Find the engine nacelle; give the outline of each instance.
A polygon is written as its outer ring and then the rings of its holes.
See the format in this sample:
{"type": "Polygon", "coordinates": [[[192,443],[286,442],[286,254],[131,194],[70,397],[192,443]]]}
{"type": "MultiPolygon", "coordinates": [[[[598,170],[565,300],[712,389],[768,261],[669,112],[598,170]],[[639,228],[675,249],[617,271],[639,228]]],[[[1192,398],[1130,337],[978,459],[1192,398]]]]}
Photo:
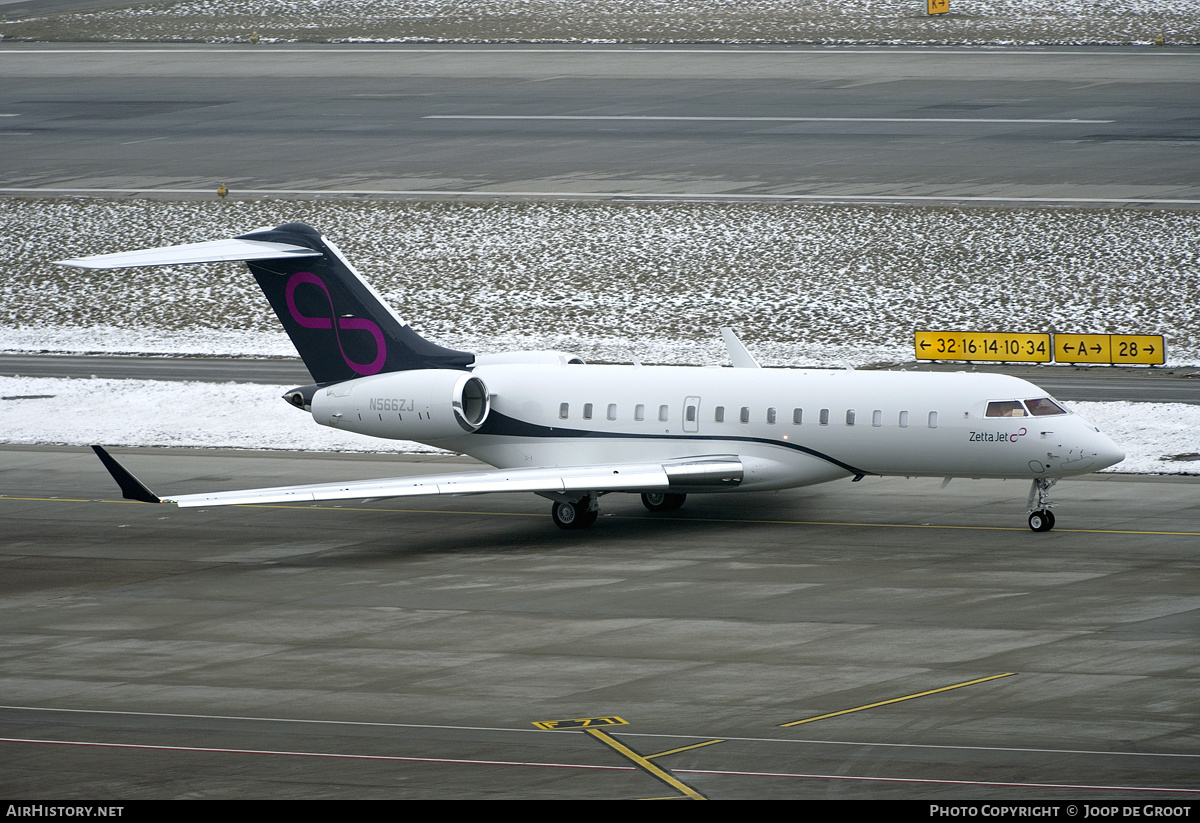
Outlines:
{"type": "Polygon", "coordinates": [[[548,350],[528,350],[526,351],[512,351],[481,355],[476,355],[473,366],[506,365],[516,364],[567,365],[581,365],[585,363],[578,355],[567,352],[548,350]]]}
{"type": "Polygon", "coordinates": [[[311,410],[314,420],[323,425],[376,437],[425,441],[457,437],[476,431],[486,419],[490,410],[490,396],[482,380],[464,371],[445,369],[430,369],[387,373],[354,379],[319,389],[311,398],[311,410]]]}

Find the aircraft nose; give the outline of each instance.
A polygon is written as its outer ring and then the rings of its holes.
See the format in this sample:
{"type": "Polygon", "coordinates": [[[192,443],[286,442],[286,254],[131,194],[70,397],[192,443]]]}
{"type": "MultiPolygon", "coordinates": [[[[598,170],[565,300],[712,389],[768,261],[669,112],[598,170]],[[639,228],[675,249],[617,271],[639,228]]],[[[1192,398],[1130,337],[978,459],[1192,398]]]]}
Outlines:
{"type": "Polygon", "coordinates": [[[1097,464],[1094,468],[1098,469],[1106,468],[1124,460],[1126,455],[1124,449],[1102,433],[1096,432],[1096,440],[1095,444],[1097,464]]]}

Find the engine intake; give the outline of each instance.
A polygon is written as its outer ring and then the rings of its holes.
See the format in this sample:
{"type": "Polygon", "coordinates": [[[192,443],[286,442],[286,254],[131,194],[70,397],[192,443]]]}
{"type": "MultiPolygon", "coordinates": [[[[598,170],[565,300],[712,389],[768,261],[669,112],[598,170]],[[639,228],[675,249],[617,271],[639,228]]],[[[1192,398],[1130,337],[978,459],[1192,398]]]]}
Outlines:
{"type": "Polygon", "coordinates": [[[490,354],[476,355],[473,367],[497,365],[584,365],[584,360],[576,354],[553,350],[529,350],[525,351],[513,351],[490,354]]]}

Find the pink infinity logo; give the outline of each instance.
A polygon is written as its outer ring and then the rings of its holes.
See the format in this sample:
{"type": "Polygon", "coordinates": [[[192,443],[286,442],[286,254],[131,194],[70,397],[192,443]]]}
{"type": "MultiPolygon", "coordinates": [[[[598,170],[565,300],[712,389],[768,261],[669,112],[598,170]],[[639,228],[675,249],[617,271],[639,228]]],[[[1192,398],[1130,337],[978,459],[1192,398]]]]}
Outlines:
{"type": "Polygon", "coordinates": [[[360,375],[370,375],[378,373],[382,368],[386,359],[386,344],[382,333],[378,326],[370,320],[355,318],[338,319],[329,290],[321,279],[309,272],[297,272],[288,279],[285,292],[287,305],[292,318],[302,327],[314,329],[333,329],[344,361],[351,370],[360,375]],[[377,347],[377,356],[370,364],[362,364],[351,360],[346,354],[339,335],[340,330],[361,330],[369,332],[373,337],[377,347]],[[318,287],[324,292],[330,308],[330,317],[310,317],[302,314],[296,305],[294,295],[296,288],[303,283],[310,283],[318,287]]]}
{"type": "Polygon", "coordinates": [[[1025,427],[1021,427],[1019,431],[1015,434],[1011,436],[1010,441],[1014,443],[1017,442],[1018,438],[1027,434],[1027,430],[1025,427]]]}

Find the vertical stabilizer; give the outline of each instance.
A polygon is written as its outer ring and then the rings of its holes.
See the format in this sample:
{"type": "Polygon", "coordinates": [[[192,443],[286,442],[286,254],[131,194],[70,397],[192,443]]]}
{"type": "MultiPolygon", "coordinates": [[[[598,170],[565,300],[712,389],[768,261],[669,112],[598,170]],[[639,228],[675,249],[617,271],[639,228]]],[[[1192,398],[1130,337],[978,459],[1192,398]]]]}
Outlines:
{"type": "Polygon", "coordinates": [[[319,383],[337,382],[379,373],[432,368],[465,368],[473,362],[474,354],[447,349],[425,340],[398,317],[342,256],[336,246],[308,225],[293,223],[240,236],[238,240],[269,242],[309,248],[320,253],[320,257],[272,258],[246,262],[315,381],[319,383]]]}
{"type": "Polygon", "coordinates": [[[329,240],[307,225],[291,222],[273,229],[262,229],[236,238],[62,260],[59,264],[91,269],[100,269],[242,261],[246,262],[317,384],[332,383],[380,373],[421,369],[464,369],[474,363],[474,354],[443,348],[420,337],[389,308],[379,294],[366,283],[329,240]]]}

